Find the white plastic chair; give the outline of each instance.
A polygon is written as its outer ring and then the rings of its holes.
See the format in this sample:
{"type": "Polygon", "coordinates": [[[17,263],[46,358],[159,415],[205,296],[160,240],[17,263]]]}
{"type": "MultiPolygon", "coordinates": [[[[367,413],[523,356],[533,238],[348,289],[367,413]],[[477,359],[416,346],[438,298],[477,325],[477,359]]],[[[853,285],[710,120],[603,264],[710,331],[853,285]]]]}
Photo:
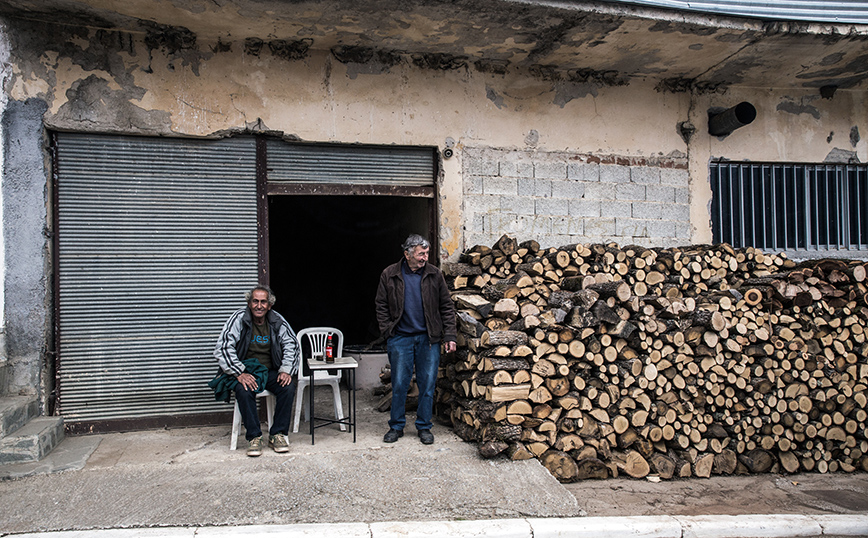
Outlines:
{"type": "MultiPolygon", "coordinates": [[[[328,334],[333,334],[338,338],[335,347],[335,357],[342,357],[342,351],[344,340],[342,332],[336,328],[328,327],[311,327],[299,331],[297,335],[299,346],[303,345],[303,338],[307,337],[313,356],[324,355],[328,334]]],[[[335,413],[337,420],[344,419],[339,384],[342,372],[338,370],[336,375],[332,375],[325,371],[318,372],[315,378],[315,385],[328,385],[332,387],[335,413]]],[[[303,375],[303,371],[300,366],[298,377],[298,382],[295,400],[295,408],[293,426],[293,433],[298,433],[302,408],[304,407],[306,420],[310,422],[310,409],[305,404],[304,392],[309,386],[309,377],[303,375]]],[[[340,424],[341,431],[346,431],[346,425],[340,424]]]]}
{"type": "MultiPolygon", "coordinates": [[[[233,421],[231,435],[230,450],[236,450],[237,446],[237,440],[240,433],[241,425],[242,421],[240,411],[236,399],[234,407],[233,421]]],[[[274,395],[267,390],[263,390],[262,392],[256,394],[257,399],[262,397],[266,397],[266,403],[267,423],[269,432],[272,425],[276,402],[274,395]]]]}

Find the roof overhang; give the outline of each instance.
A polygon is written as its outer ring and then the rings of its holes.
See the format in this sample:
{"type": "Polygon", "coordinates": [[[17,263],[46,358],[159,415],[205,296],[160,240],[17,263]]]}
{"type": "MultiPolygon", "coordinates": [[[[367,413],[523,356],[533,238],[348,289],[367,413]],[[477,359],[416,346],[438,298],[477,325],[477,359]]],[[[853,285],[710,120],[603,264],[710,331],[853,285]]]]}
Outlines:
{"type": "Polygon", "coordinates": [[[0,14],[11,18],[146,34],[154,45],[194,46],[218,42],[230,47],[269,46],[300,58],[313,50],[328,50],[344,63],[378,62],[384,64],[408,61],[427,68],[446,69],[472,68],[497,74],[525,71],[538,76],[567,80],[592,80],[607,84],[627,84],[637,79],[650,80],[671,91],[738,85],[766,87],[865,89],[868,76],[868,25],[766,21],[610,2],[511,0],[407,0],[400,2],[381,0],[332,0],[328,1],[248,0],[5,0],[0,7],[0,14]]]}

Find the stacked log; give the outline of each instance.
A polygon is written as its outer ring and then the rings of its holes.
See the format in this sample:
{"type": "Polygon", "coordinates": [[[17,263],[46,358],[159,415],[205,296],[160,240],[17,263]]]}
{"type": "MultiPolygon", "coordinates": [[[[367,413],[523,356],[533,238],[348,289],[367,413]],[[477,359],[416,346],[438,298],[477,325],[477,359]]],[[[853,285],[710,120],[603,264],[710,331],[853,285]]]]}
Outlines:
{"type": "Polygon", "coordinates": [[[653,474],[667,478],[755,472],[840,471],[868,470],[868,392],[866,266],[862,261],[820,260],[797,264],[780,254],[768,254],[752,248],[736,249],[724,244],[665,249],[596,244],[543,249],[534,240],[522,243],[504,235],[494,246],[475,246],[463,254],[458,263],[444,264],[459,319],[459,351],[442,359],[437,408],[463,439],[477,443],[483,457],[505,454],[512,459],[538,458],[560,481],[653,474]]]}

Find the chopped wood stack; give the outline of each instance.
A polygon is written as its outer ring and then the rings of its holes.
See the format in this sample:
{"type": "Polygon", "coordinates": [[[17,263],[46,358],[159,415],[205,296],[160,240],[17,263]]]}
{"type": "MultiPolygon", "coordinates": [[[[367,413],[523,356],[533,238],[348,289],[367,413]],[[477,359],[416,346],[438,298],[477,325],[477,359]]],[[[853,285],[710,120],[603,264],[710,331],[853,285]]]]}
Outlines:
{"type": "Polygon", "coordinates": [[[624,475],[641,478],[652,473],[667,478],[755,472],[840,471],[868,470],[868,391],[866,266],[863,262],[825,259],[797,264],[782,255],[768,254],[752,248],[736,250],[725,244],[662,249],[598,244],[541,249],[534,240],[522,243],[504,235],[493,247],[476,246],[464,253],[458,263],[444,264],[459,319],[459,351],[442,358],[437,407],[463,439],[476,443],[485,458],[504,453],[512,459],[538,458],[561,482],[624,475]]]}

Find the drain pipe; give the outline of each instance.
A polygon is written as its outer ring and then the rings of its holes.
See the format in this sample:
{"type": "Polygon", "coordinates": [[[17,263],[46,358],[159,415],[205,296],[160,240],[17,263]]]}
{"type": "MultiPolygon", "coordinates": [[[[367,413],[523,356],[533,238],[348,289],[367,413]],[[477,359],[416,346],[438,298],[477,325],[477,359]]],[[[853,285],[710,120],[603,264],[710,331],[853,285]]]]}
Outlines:
{"type": "Polygon", "coordinates": [[[756,118],[757,112],[754,106],[748,102],[741,102],[735,106],[722,111],[709,110],[709,119],[708,130],[709,134],[716,136],[725,136],[730,134],[735,130],[751,123],[756,118]]]}

